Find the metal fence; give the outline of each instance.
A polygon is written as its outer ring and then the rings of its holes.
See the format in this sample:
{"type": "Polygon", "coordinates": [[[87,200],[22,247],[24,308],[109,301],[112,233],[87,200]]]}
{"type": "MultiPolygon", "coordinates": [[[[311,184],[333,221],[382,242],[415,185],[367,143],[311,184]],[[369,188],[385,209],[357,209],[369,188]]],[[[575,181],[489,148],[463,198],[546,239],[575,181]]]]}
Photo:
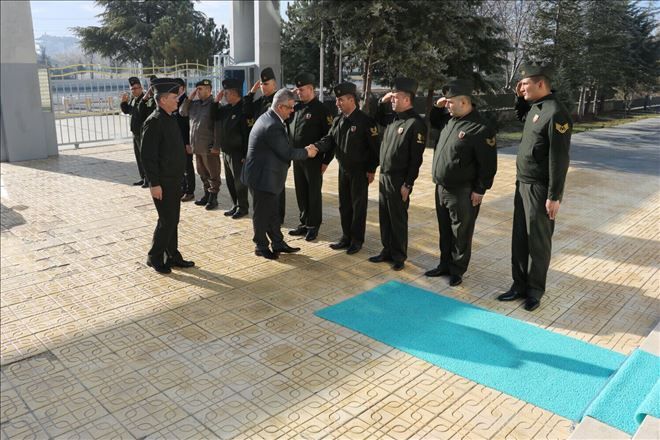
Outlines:
{"type": "Polygon", "coordinates": [[[215,79],[221,76],[217,67],[195,63],[184,63],[170,66],[132,67],[119,67],[83,64],[42,69],[39,74],[43,108],[50,108],[54,115],[58,146],[63,147],[71,144],[76,148],[85,143],[120,141],[131,138],[130,125],[130,115],[124,115],[120,108],[122,94],[129,92],[128,78],[135,75],[141,79],[146,90],[147,78],[151,75],[183,78],[187,83],[189,89],[202,78],[215,79]]]}

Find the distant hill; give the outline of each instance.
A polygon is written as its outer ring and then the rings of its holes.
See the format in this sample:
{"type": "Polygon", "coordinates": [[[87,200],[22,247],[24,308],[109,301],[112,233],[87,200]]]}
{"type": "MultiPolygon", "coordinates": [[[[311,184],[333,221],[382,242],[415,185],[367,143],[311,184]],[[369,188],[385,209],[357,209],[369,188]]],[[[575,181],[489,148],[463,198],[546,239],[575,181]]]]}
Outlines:
{"type": "Polygon", "coordinates": [[[48,56],[51,57],[62,54],[80,51],[79,39],[75,37],[52,36],[44,33],[43,35],[35,39],[35,42],[37,53],[39,53],[41,47],[44,47],[48,56]]]}

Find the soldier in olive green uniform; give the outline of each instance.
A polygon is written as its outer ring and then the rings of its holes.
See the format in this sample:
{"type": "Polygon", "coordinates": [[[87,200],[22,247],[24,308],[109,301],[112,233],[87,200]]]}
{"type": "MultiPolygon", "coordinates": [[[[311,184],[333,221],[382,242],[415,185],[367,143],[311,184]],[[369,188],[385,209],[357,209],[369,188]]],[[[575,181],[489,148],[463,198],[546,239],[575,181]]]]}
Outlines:
{"type": "Polygon", "coordinates": [[[130,129],[133,135],[134,152],[140,177],[140,180],[132,184],[148,189],[149,185],[145,179],[145,175],[141,160],[140,147],[142,126],[147,116],[145,107],[143,103],[144,92],[140,80],[136,77],[130,77],[128,80],[131,92],[131,98],[126,92],[122,95],[120,107],[123,114],[130,114],[130,129]]]}
{"type": "Polygon", "coordinates": [[[178,105],[177,96],[179,84],[171,79],[164,78],[152,80],[152,90],[155,89],[156,97],[156,109],[144,123],[142,133],[141,157],[150,186],[150,191],[158,213],[158,222],[154,232],[152,246],[148,253],[147,264],[160,273],[171,273],[171,267],[193,267],[195,262],[184,260],[178,249],[178,228],[181,198],[181,180],[185,167],[185,151],[182,147],[183,141],[178,122],[173,114],[178,105]]]}
{"type": "MultiPolygon", "coordinates": [[[[298,236],[305,235],[306,241],[312,241],[316,239],[322,218],[322,176],[332,157],[324,154],[319,154],[315,158],[305,161],[295,161],[293,167],[296,195],[300,213],[299,217],[300,223],[297,228],[289,231],[289,235],[298,236]]],[[[327,107],[317,99],[314,89],[315,78],[313,74],[303,73],[295,77],[296,91],[300,100],[294,107],[294,113],[289,125],[289,130],[293,148],[304,148],[317,141],[326,135],[332,123],[333,117],[327,107]]]]}
{"type": "Polygon", "coordinates": [[[524,309],[534,311],[540,304],[540,300],[545,291],[547,273],[551,255],[551,241],[555,220],[563,194],[565,181],[569,165],[569,153],[571,134],[573,124],[569,113],[552,92],[550,81],[553,67],[540,63],[528,63],[521,66],[520,72],[523,79],[517,85],[516,111],[519,119],[525,123],[521,143],[518,150],[516,165],[517,174],[514,207],[512,246],[512,268],[513,286],[497,298],[503,302],[525,297],[524,309]]]}
{"type": "Polygon", "coordinates": [[[443,98],[439,99],[430,114],[431,125],[441,130],[439,139],[435,148],[432,169],[432,175],[436,188],[435,198],[440,237],[440,263],[437,268],[427,271],[424,275],[433,276],[450,275],[449,285],[455,286],[460,284],[469,264],[473,232],[483,196],[492,185],[497,168],[497,158],[495,133],[486,123],[473,105],[471,100],[472,86],[468,80],[456,80],[443,87],[443,98]]]}
{"type": "Polygon", "coordinates": [[[422,118],[412,107],[417,88],[417,81],[409,78],[396,78],[394,84],[393,92],[387,93],[377,111],[377,122],[386,126],[380,147],[379,210],[380,231],[383,248],[380,254],[369,258],[369,261],[376,263],[391,260],[393,270],[402,270],[407,257],[408,217],[409,196],[422,164],[425,141],[426,126],[422,118]],[[386,107],[391,107],[395,114],[386,111],[386,107]]]}
{"type": "MultiPolygon", "coordinates": [[[[275,94],[278,90],[274,72],[271,67],[265,67],[260,74],[260,80],[256,81],[248,93],[243,99],[243,111],[248,117],[248,126],[251,128],[259,117],[270,109],[275,94]],[[261,90],[262,96],[255,100],[254,97],[257,90],[261,90]]],[[[281,223],[283,225],[285,214],[285,191],[282,191],[279,199],[279,211],[281,223]]]]}
{"type": "Polygon", "coordinates": [[[341,83],[334,88],[336,104],[341,114],[334,119],[330,132],[314,145],[331,160],[334,153],[339,163],[339,181],[338,186],[342,236],[338,242],[333,243],[329,246],[334,250],[346,249],[347,254],[354,254],[360,251],[364,242],[366,225],[368,198],[368,186],[374,179],[375,171],[378,165],[379,145],[379,136],[376,122],[357,107],[357,95],[355,83],[341,83]]]}
{"type": "Polygon", "coordinates": [[[223,158],[227,186],[234,206],[223,214],[237,220],[248,214],[248,188],[240,180],[242,167],[247,153],[249,130],[246,116],[243,112],[243,103],[241,93],[242,81],[237,79],[224,79],[222,83],[223,90],[217,94],[211,115],[215,119],[214,130],[215,145],[221,149],[223,158]],[[223,97],[227,102],[226,106],[221,103],[223,97]]]}

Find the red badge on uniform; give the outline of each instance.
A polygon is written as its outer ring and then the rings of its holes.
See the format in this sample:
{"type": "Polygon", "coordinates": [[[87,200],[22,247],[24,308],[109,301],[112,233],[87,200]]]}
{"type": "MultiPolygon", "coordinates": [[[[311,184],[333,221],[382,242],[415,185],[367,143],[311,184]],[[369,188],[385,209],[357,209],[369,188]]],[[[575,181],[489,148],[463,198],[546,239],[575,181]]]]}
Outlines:
{"type": "Polygon", "coordinates": [[[533,118],[533,123],[536,123],[539,119],[540,118],[539,114],[535,114],[533,118]]]}
{"type": "Polygon", "coordinates": [[[404,128],[403,127],[399,127],[397,131],[399,135],[403,134],[404,130],[404,128]]]}
{"type": "Polygon", "coordinates": [[[305,119],[311,119],[312,115],[311,113],[307,113],[305,116],[305,119]]]}
{"type": "Polygon", "coordinates": [[[459,140],[460,139],[463,139],[464,138],[466,133],[464,131],[460,131],[458,135],[459,140]]]}
{"type": "Polygon", "coordinates": [[[356,132],[357,127],[355,126],[351,126],[350,131],[352,132],[356,132]]]}

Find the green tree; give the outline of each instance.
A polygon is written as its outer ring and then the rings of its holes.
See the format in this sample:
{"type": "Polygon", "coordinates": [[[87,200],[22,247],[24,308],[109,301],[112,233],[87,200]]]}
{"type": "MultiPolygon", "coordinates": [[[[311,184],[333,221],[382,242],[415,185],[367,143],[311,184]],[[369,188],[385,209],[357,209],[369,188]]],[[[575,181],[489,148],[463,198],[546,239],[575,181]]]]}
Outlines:
{"type": "Polygon", "coordinates": [[[75,27],[74,32],[81,38],[81,47],[88,52],[95,52],[119,62],[139,62],[146,66],[156,62],[172,63],[176,60],[196,60],[208,62],[215,53],[226,53],[229,45],[228,32],[224,26],[217,28],[213,20],[206,17],[203,13],[196,11],[192,0],[161,1],[155,0],[134,1],[114,0],[96,0],[97,4],[106,9],[100,14],[101,26],[75,27]]]}

